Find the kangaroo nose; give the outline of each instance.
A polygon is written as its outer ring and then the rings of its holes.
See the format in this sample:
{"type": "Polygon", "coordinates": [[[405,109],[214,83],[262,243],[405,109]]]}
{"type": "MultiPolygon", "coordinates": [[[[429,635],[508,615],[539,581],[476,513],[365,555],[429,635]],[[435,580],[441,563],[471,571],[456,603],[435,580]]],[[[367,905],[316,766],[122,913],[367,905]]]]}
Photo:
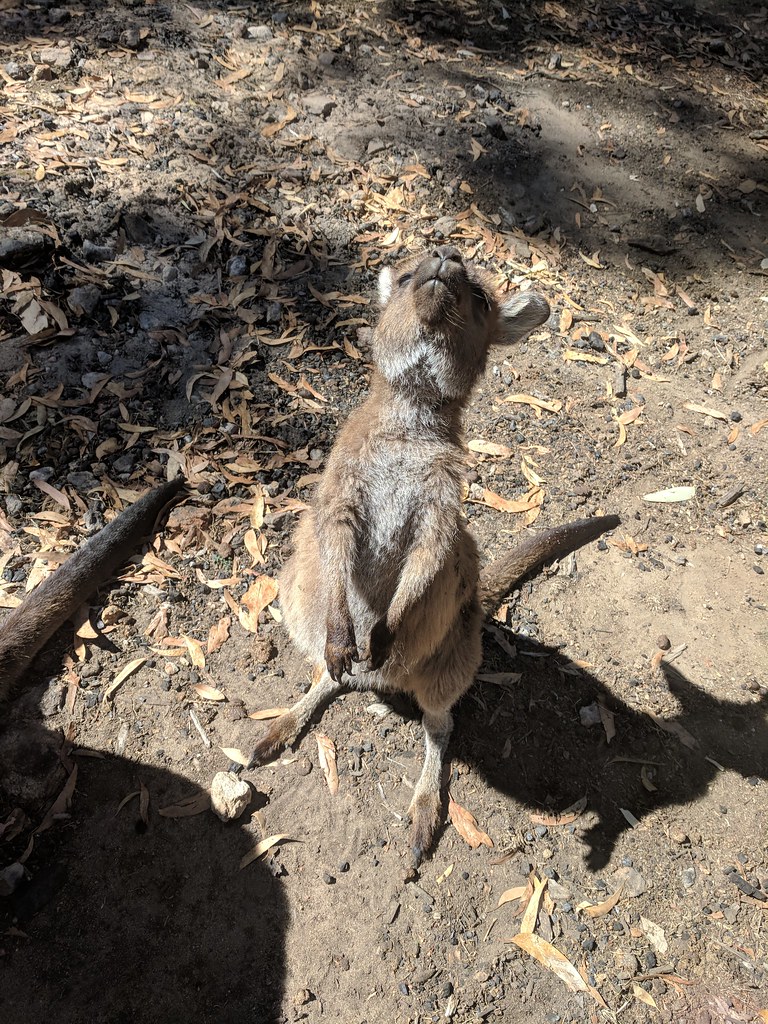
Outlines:
{"type": "Polygon", "coordinates": [[[432,256],[439,259],[443,262],[451,261],[453,262],[462,263],[461,255],[458,249],[452,246],[446,245],[435,247],[432,253],[432,256]]]}

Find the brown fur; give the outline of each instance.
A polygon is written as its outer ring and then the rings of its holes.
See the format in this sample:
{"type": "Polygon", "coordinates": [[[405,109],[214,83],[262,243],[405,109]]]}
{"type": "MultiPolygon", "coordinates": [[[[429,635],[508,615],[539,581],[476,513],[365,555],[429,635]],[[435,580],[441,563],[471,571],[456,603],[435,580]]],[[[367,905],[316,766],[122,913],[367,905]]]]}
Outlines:
{"type": "Polygon", "coordinates": [[[302,517],[294,538],[295,552],[281,575],[281,600],[285,621],[295,643],[313,663],[326,669],[313,689],[269,729],[256,748],[251,765],[263,763],[296,738],[316,709],[346,686],[381,692],[408,692],[424,712],[426,759],[411,805],[413,854],[416,863],[429,847],[439,818],[441,761],[452,729],[451,708],[471,685],[481,661],[482,616],[522,575],[618,523],[613,517],[533,536],[514,553],[494,564],[500,575],[480,577],[478,551],[462,517],[463,445],[460,418],[492,345],[520,340],[550,315],[544,299],[529,292],[502,300],[485,272],[463,262],[457,250],[443,246],[428,254],[411,258],[382,274],[380,287],[383,309],[373,336],[374,371],[369,397],[340,430],[312,506],[302,517]]]}
{"type": "Polygon", "coordinates": [[[34,590],[3,620],[0,638],[0,700],[7,698],[26,670],[34,657],[55,632],[76,610],[156,529],[157,522],[169,505],[178,500],[184,487],[184,479],[180,476],[148,492],[121,513],[89,540],[34,590]]]}

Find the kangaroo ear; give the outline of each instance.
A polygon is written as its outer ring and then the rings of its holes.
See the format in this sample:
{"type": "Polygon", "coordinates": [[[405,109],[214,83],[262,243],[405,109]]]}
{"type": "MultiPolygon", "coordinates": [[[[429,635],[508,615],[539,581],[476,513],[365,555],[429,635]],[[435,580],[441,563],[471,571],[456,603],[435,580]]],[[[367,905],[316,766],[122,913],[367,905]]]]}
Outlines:
{"type": "Polygon", "coordinates": [[[499,326],[498,343],[508,344],[520,341],[538,326],[546,321],[550,314],[550,307],[547,301],[540,295],[531,292],[516,293],[500,305],[499,314],[499,326]]]}
{"type": "Polygon", "coordinates": [[[382,308],[386,305],[390,298],[394,287],[394,275],[391,267],[384,267],[379,274],[378,283],[378,295],[380,304],[382,308]]]}

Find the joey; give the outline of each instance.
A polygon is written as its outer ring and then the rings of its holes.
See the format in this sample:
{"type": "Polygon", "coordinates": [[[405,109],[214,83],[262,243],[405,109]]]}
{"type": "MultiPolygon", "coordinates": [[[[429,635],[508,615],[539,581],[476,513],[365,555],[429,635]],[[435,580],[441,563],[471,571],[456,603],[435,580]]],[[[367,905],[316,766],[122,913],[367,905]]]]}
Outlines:
{"type": "Polygon", "coordinates": [[[411,695],[423,712],[426,754],[410,807],[412,852],[415,865],[430,846],[440,814],[441,763],[452,728],[451,708],[471,685],[481,661],[482,616],[493,611],[505,593],[537,567],[618,524],[615,516],[581,522],[533,534],[481,574],[477,549],[461,511],[465,451],[460,418],[492,345],[516,343],[548,318],[550,309],[543,297],[530,292],[501,296],[487,272],[462,259],[458,249],[442,245],[383,270],[379,280],[380,316],[372,337],[373,371],[369,396],[340,429],[311,507],[303,515],[294,535],[294,553],[281,574],[281,601],[285,623],[295,644],[322,673],[312,689],[268,729],[257,745],[250,766],[266,762],[297,737],[315,711],[347,687],[380,692],[401,691],[411,695]]]}

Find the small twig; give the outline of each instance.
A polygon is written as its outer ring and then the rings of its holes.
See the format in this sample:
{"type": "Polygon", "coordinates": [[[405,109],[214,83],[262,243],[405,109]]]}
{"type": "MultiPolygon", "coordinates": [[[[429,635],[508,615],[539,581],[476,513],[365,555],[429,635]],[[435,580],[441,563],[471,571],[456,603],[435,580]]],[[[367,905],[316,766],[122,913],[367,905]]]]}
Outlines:
{"type": "Polygon", "coordinates": [[[189,713],[190,717],[206,748],[211,748],[211,742],[194,710],[190,709],[189,713]]]}

